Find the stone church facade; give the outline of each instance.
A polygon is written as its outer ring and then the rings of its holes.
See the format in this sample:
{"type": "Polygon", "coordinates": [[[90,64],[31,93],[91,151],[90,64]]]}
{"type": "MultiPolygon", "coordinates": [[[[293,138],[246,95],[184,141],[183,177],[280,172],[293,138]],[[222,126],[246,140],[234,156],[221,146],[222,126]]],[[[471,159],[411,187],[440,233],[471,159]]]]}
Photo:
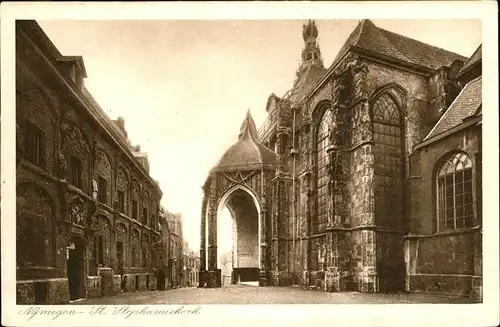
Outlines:
{"type": "MultiPolygon", "coordinates": [[[[259,210],[259,264],[254,265],[259,272],[259,285],[283,285],[298,284],[327,291],[392,292],[405,291],[426,291],[458,294],[481,298],[481,145],[481,120],[480,51],[469,58],[381,29],[368,20],[363,20],[354,29],[329,68],[325,68],[317,38],[319,32],[313,20],[303,26],[304,47],[300,66],[292,89],[282,97],[271,94],[267,103],[268,118],[255,136],[242,138],[228,151],[210,173],[204,187],[205,194],[202,216],[200,285],[217,286],[216,241],[217,207],[228,191],[239,187],[252,195],[259,210]],[[241,153],[244,159],[228,159],[232,153],[241,153]],[[266,153],[271,149],[275,157],[266,153]],[[267,150],[258,149],[262,144],[267,150]]],[[[251,116],[242,127],[242,131],[253,130],[251,116]]]]}
{"type": "Polygon", "coordinates": [[[158,224],[159,202],[162,196],[158,183],[150,177],[147,156],[128,142],[124,119],[110,120],[85,87],[83,81],[87,74],[81,56],[62,56],[35,21],[16,21],[16,126],[17,170],[16,177],[17,199],[16,233],[17,243],[17,303],[22,304],[49,304],[62,303],[81,298],[115,294],[124,291],[156,289],[154,244],[160,243],[161,235],[158,224]]]}

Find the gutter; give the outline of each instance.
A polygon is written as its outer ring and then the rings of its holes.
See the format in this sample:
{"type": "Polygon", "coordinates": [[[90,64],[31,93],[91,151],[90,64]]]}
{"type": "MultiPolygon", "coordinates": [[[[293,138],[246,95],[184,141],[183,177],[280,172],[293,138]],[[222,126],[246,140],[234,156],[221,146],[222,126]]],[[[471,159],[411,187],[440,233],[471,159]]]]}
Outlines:
{"type": "Polygon", "coordinates": [[[415,146],[413,151],[415,151],[428,145],[444,138],[471,126],[481,124],[482,118],[483,117],[476,117],[458,125],[440,134],[436,135],[431,138],[426,140],[415,146]]]}
{"type": "Polygon", "coordinates": [[[341,56],[337,62],[328,69],[324,76],[309,93],[298,102],[301,103],[305,100],[307,100],[320,88],[326,83],[330,76],[333,72],[345,58],[350,51],[360,54],[364,54],[369,56],[373,58],[378,59],[401,66],[400,68],[408,67],[414,69],[418,73],[427,77],[435,70],[429,68],[409,63],[377,53],[369,51],[354,45],[350,45],[345,54],[341,56]]]}

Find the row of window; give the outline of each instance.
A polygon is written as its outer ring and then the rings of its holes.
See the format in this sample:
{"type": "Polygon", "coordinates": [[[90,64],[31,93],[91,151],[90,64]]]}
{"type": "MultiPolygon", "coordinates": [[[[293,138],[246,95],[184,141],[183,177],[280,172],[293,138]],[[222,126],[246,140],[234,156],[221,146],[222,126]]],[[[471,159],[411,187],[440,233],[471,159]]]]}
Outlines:
{"type": "MultiPolygon", "coordinates": [[[[105,258],[109,258],[109,256],[105,256],[105,252],[108,252],[109,250],[106,246],[106,242],[103,235],[98,235],[94,237],[94,258],[96,265],[105,266],[111,264],[108,262],[106,262],[105,258]]],[[[116,256],[119,270],[123,270],[125,263],[124,261],[125,255],[123,243],[122,241],[116,241],[116,256]]],[[[138,249],[136,244],[132,244],[130,251],[131,256],[130,259],[130,267],[139,267],[139,254],[138,249]]],[[[142,262],[142,267],[147,267],[150,259],[151,258],[149,249],[142,248],[141,254],[142,262]]]]}
{"type": "MultiPolygon", "coordinates": [[[[403,168],[404,141],[403,121],[397,104],[389,94],[384,94],[377,99],[372,108],[373,120],[373,133],[375,144],[374,148],[376,193],[377,203],[377,212],[382,215],[388,217],[400,215],[404,212],[403,168]]],[[[436,200],[437,205],[435,230],[439,232],[452,229],[469,228],[474,224],[475,211],[474,206],[472,163],[470,158],[465,153],[454,153],[447,158],[437,171],[436,176],[436,200]]],[[[327,167],[328,163],[326,150],[328,143],[328,135],[333,122],[330,110],[326,109],[320,121],[315,139],[316,145],[316,164],[317,218],[313,226],[318,232],[327,220],[328,211],[327,204],[327,190],[328,178],[327,167]]]]}
{"type": "MultiPolygon", "coordinates": [[[[25,158],[32,163],[43,168],[45,164],[44,159],[44,134],[40,129],[26,119],[24,147],[25,153],[25,158]]],[[[71,154],[69,161],[68,183],[80,189],[82,188],[82,161],[77,157],[71,154]]],[[[108,204],[108,193],[106,192],[108,184],[107,179],[102,176],[98,176],[97,181],[97,186],[98,190],[97,195],[97,200],[104,204],[108,204]]],[[[117,190],[118,211],[121,213],[126,214],[125,203],[125,193],[121,190],[117,190]]],[[[132,200],[132,210],[131,215],[134,220],[139,220],[139,206],[137,200],[132,200]]],[[[148,216],[149,213],[147,208],[143,208],[142,217],[142,223],[149,225],[148,216]]],[[[154,221],[150,223],[155,227],[154,221]]]]}

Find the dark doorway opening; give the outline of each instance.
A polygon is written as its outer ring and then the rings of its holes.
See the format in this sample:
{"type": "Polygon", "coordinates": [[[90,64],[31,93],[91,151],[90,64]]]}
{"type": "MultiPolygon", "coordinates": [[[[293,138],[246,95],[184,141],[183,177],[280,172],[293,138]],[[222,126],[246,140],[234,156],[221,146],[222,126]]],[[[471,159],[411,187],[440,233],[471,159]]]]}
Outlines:
{"type": "Polygon", "coordinates": [[[136,291],[140,290],[139,289],[139,275],[135,275],[135,281],[136,291]]]}
{"type": "Polygon", "coordinates": [[[157,286],[158,290],[165,290],[165,279],[166,277],[164,272],[161,268],[158,272],[157,277],[157,286]]]}
{"type": "MultiPolygon", "coordinates": [[[[231,249],[227,248],[220,253],[220,258],[218,258],[218,264],[221,268],[221,285],[245,283],[252,285],[257,286],[260,280],[260,273],[259,226],[259,210],[251,195],[246,191],[241,189],[237,189],[228,196],[226,204],[227,210],[231,217],[231,249]]],[[[217,278],[217,285],[219,284],[217,278]]]]}
{"type": "Polygon", "coordinates": [[[34,284],[35,288],[35,304],[46,304],[47,302],[48,288],[48,283],[46,282],[38,282],[34,284]]]}
{"type": "Polygon", "coordinates": [[[67,271],[69,287],[70,300],[74,300],[84,298],[84,245],[83,240],[79,237],[74,237],[70,239],[69,247],[68,245],[67,250],[67,271]]]}

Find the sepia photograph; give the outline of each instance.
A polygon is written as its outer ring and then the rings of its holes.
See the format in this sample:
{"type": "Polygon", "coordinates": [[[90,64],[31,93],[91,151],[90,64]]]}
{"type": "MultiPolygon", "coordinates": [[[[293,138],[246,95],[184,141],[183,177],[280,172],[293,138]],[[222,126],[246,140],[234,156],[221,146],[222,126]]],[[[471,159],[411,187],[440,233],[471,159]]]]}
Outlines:
{"type": "MultiPolygon", "coordinates": [[[[76,312],[88,305],[91,315],[114,305],[113,315],[138,316],[171,310],[178,314],[199,315],[205,305],[338,304],[482,304],[484,267],[483,221],[499,218],[483,213],[483,149],[483,73],[496,67],[483,69],[484,26],[481,17],[461,18],[334,18],[303,16],[290,18],[178,19],[80,19],[16,18],[12,24],[15,59],[10,70],[14,73],[12,127],[14,208],[8,233],[15,239],[9,248],[4,242],[4,211],[2,215],[2,280],[6,268],[3,254],[11,248],[16,262],[10,289],[21,316],[65,315],[43,311],[57,304],[76,312]]],[[[2,120],[2,158],[6,140],[2,120]]],[[[5,173],[2,159],[2,185],[5,173]]]]}

